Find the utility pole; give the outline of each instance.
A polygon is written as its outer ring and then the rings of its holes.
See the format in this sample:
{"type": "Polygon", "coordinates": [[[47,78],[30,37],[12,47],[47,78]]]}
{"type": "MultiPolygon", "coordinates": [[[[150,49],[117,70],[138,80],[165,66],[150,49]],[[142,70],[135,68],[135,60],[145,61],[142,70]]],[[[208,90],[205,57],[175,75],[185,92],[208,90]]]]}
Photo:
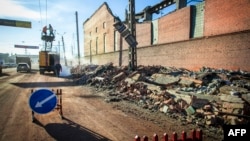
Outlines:
{"type": "Polygon", "coordinates": [[[58,51],[60,55],[60,41],[58,41],[58,51]]]}
{"type": "Polygon", "coordinates": [[[64,39],[62,35],[62,41],[64,53],[65,65],[66,67],[67,65],[67,61],[65,53],[65,50],[64,39]]]}
{"type": "Polygon", "coordinates": [[[77,40],[78,54],[78,63],[80,66],[80,55],[79,42],[79,38],[78,25],[78,15],[77,11],[75,12],[76,16],[76,26],[77,36],[77,40]]]}
{"type": "MultiPolygon", "coordinates": [[[[115,17],[115,22],[113,26],[114,26],[116,30],[120,33],[122,37],[124,37],[126,42],[128,43],[129,47],[129,55],[128,53],[129,58],[129,62],[128,67],[129,71],[133,71],[136,70],[137,65],[137,61],[136,48],[137,44],[138,44],[136,40],[136,33],[135,10],[134,0],[129,0],[129,12],[127,17],[128,21],[128,29],[120,19],[119,17],[115,17]]],[[[90,44],[90,48],[91,50],[91,46],[90,44]]]]}
{"type": "MultiPolygon", "coordinates": [[[[130,32],[136,41],[136,30],[135,13],[135,0],[129,0],[129,4],[128,19],[128,27],[130,31],[130,32]]],[[[136,70],[137,66],[137,54],[136,47],[137,49],[136,45],[133,47],[129,46],[129,69],[133,71],[136,70]]]]}

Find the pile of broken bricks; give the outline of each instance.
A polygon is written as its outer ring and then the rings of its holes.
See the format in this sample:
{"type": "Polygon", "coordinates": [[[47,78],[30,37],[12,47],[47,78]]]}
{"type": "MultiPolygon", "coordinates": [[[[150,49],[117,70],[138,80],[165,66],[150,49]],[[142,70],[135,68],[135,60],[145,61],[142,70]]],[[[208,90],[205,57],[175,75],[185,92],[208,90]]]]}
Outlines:
{"type": "Polygon", "coordinates": [[[224,124],[234,125],[241,124],[245,124],[249,123],[250,119],[250,73],[245,71],[239,70],[236,71],[204,67],[197,71],[193,71],[181,68],[157,66],[138,66],[136,71],[130,71],[126,66],[122,67],[116,67],[111,63],[103,65],[89,65],[72,68],[71,72],[74,83],[81,85],[89,85],[94,87],[98,90],[107,90],[108,95],[105,100],[108,102],[115,102],[123,100],[131,101],[141,107],[149,110],[153,112],[161,112],[169,116],[179,120],[184,124],[192,123],[201,126],[220,126],[224,124]]]}

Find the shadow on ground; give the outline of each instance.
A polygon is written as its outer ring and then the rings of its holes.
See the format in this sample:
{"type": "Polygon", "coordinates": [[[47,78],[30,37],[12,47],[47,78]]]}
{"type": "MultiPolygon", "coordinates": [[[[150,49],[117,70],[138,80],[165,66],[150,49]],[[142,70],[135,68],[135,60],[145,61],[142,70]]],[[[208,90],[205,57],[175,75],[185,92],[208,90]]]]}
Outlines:
{"type": "Polygon", "coordinates": [[[1,75],[0,73],[0,77],[6,76],[10,76],[10,75],[6,73],[2,73],[1,75]]]}
{"type": "Polygon", "coordinates": [[[39,121],[35,120],[34,123],[44,128],[48,133],[48,134],[56,140],[59,141],[112,141],[102,135],[101,135],[74,122],[64,117],[65,123],[51,123],[44,126],[39,121]]]}
{"type": "Polygon", "coordinates": [[[70,86],[74,86],[76,85],[72,82],[63,81],[61,82],[28,82],[14,83],[10,83],[13,85],[24,88],[29,88],[44,87],[60,87],[64,86],[62,87],[70,86]]]}

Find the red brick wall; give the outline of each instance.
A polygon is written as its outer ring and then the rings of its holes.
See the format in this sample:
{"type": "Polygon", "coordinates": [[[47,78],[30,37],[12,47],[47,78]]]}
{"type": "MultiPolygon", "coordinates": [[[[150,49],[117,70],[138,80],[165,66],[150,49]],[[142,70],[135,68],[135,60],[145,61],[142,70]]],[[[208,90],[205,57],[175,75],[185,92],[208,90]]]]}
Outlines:
{"type": "Polygon", "coordinates": [[[137,47],[140,47],[147,46],[151,45],[151,22],[146,22],[144,23],[136,24],[136,31],[137,29],[136,36],[137,36],[136,39],[138,43],[137,47]]]}
{"type": "MultiPolygon", "coordinates": [[[[151,22],[147,22],[143,23],[137,23],[136,26],[136,39],[138,43],[137,47],[139,48],[142,47],[151,45],[151,22]]],[[[122,49],[125,50],[129,48],[129,46],[127,42],[126,42],[124,38],[122,38],[122,49]]]]}
{"type": "Polygon", "coordinates": [[[248,0],[207,0],[205,1],[204,30],[204,36],[209,36],[227,33],[235,32],[239,31],[248,30],[250,29],[250,1],[248,0]]]}
{"type": "Polygon", "coordinates": [[[123,50],[125,50],[129,48],[129,46],[125,39],[123,37],[122,39],[122,46],[123,50]]]}
{"type": "MultiPolygon", "coordinates": [[[[166,44],[150,47],[137,49],[137,55],[138,65],[151,65],[174,66],[180,68],[185,68],[193,70],[197,70],[204,66],[215,68],[229,69],[236,70],[240,69],[243,70],[250,71],[250,67],[249,63],[250,57],[250,53],[249,42],[250,32],[243,33],[238,33],[219,36],[212,37],[208,38],[202,38],[189,41],[178,42],[166,44]]],[[[119,52],[118,52],[108,54],[95,56],[93,59],[93,64],[105,64],[112,61],[115,65],[119,65],[119,52]]],[[[122,55],[122,65],[128,65],[128,53],[126,49],[122,55]]]]}
{"type": "Polygon", "coordinates": [[[158,22],[158,42],[159,44],[164,43],[168,43],[177,41],[188,40],[190,36],[190,7],[186,7],[170,14],[160,18],[158,22]]]}
{"type": "Polygon", "coordinates": [[[138,54],[139,58],[138,57],[139,64],[145,64],[143,65],[151,64],[160,65],[181,67],[191,69],[198,69],[204,66],[215,68],[233,69],[236,70],[239,68],[245,70],[250,70],[250,66],[248,61],[250,60],[250,56],[249,39],[250,32],[246,33],[241,33],[230,35],[220,36],[200,39],[170,44],[163,45],[158,47],[153,51],[149,49],[146,49],[138,54]],[[146,54],[150,54],[156,54],[153,59],[146,59],[151,56],[144,55],[142,56],[139,55],[146,54]]]}
{"type": "MultiPolygon", "coordinates": [[[[204,25],[204,36],[209,38],[202,38],[190,40],[189,38],[190,30],[190,7],[183,8],[159,19],[158,24],[158,45],[150,46],[146,46],[151,40],[148,40],[151,34],[151,28],[148,28],[149,24],[137,25],[137,39],[139,43],[137,51],[137,65],[153,65],[172,66],[196,70],[204,66],[215,68],[231,69],[235,70],[240,69],[250,71],[250,67],[249,63],[250,57],[250,49],[249,47],[250,43],[249,36],[250,38],[249,13],[249,0],[240,0],[234,1],[230,0],[206,0],[205,6],[204,25]],[[236,32],[238,31],[245,31],[243,32],[236,32]],[[146,36],[148,32],[150,35],[146,36]]],[[[90,61],[88,51],[89,47],[88,42],[90,39],[94,40],[92,44],[95,44],[95,38],[101,36],[99,39],[102,40],[104,31],[109,37],[106,45],[110,47],[106,49],[108,53],[103,54],[104,50],[98,50],[98,54],[92,57],[92,63],[97,64],[105,64],[112,61],[115,65],[119,65],[119,52],[114,50],[113,23],[113,18],[110,13],[104,12],[108,10],[104,8],[94,16],[98,18],[89,18],[91,19],[84,24],[84,36],[88,35],[90,31],[93,32],[95,26],[99,26],[102,21],[107,20],[107,29],[103,30],[100,34],[92,34],[90,37],[86,36],[87,41],[84,41],[85,55],[85,59],[90,61]]],[[[128,65],[128,46],[125,40],[123,39],[122,65],[128,65]]]]}

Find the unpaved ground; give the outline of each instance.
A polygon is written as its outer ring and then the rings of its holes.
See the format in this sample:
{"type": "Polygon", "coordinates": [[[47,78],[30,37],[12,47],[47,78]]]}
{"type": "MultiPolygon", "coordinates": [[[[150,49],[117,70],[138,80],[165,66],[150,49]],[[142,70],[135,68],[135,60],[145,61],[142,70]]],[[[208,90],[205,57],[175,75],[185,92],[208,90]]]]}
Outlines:
{"type": "MultiPolygon", "coordinates": [[[[170,134],[174,131],[176,131],[180,137],[182,130],[187,131],[189,136],[189,130],[200,128],[199,126],[189,124],[187,125],[182,125],[181,122],[160,113],[151,113],[144,109],[140,108],[134,104],[127,101],[107,103],[104,100],[106,92],[97,92],[92,88],[85,86],[76,86],[67,79],[54,77],[50,74],[44,75],[40,75],[36,70],[31,73],[16,73],[14,68],[8,70],[4,70],[5,72],[0,78],[0,141],[10,141],[14,140],[23,141],[52,141],[56,140],[61,141],[78,140],[85,141],[92,141],[111,140],[115,141],[130,140],[134,140],[135,135],[143,136],[144,135],[148,135],[150,140],[155,132],[161,137],[165,132],[170,134]],[[61,119],[59,112],[55,110],[47,114],[35,114],[36,121],[32,122],[31,110],[28,104],[28,101],[31,94],[31,89],[36,90],[42,88],[55,89],[62,89],[63,97],[62,103],[63,107],[63,113],[64,119],[61,119]]],[[[212,140],[216,141],[221,140],[221,131],[215,128],[204,128],[204,141],[212,140]]]]}

